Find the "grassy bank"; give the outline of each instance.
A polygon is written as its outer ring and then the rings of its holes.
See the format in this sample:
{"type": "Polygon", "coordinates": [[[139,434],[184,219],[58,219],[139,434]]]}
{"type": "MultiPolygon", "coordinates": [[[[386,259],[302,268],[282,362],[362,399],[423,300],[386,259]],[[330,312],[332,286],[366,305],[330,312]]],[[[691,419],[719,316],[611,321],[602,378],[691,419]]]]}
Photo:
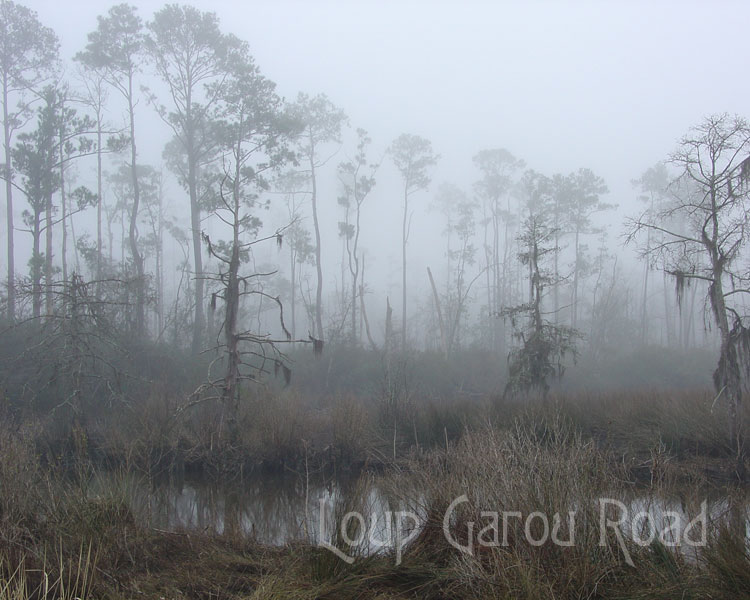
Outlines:
{"type": "MultiPolygon", "coordinates": [[[[73,465],[80,454],[110,468],[137,469],[165,473],[176,467],[207,474],[296,470],[312,466],[316,469],[357,470],[365,466],[387,466],[412,453],[441,449],[470,432],[487,426],[500,431],[510,429],[517,418],[528,413],[539,417],[554,412],[563,415],[587,438],[619,457],[638,478],[652,478],[652,471],[679,463],[704,470],[706,477],[731,478],[734,467],[727,437],[727,417],[723,405],[714,403],[714,395],[707,391],[666,391],[555,395],[545,402],[532,400],[514,401],[491,396],[443,398],[414,395],[405,399],[337,394],[316,398],[305,397],[293,389],[278,391],[248,389],[237,413],[228,414],[220,403],[199,404],[184,412],[170,398],[152,397],[81,422],[54,413],[29,419],[8,419],[17,427],[27,428],[30,441],[47,462],[73,465]]],[[[750,433],[750,411],[746,406],[745,437],[750,433]]]]}
{"type": "Polygon", "coordinates": [[[290,348],[291,384],[286,386],[283,375],[274,381],[272,364],[265,382],[245,385],[235,405],[223,404],[213,389],[200,388],[215,356],[210,352],[194,357],[162,343],[136,342],[126,336],[94,337],[86,354],[72,356],[64,346],[51,346],[37,325],[30,323],[3,330],[0,348],[0,419],[16,429],[26,428],[35,447],[48,463],[73,465],[81,454],[107,467],[166,472],[175,467],[211,474],[296,469],[310,464],[356,470],[365,465],[388,465],[415,451],[425,452],[456,441],[466,432],[486,425],[505,430],[523,411],[555,409],[570,418],[578,429],[603,447],[633,458],[633,468],[642,469],[654,455],[681,459],[706,458],[719,463],[728,455],[724,401],[715,402],[709,388],[715,357],[711,351],[655,348],[625,348],[595,356],[583,356],[577,365],[570,365],[546,405],[534,400],[503,400],[506,358],[470,348],[449,356],[427,351],[393,355],[332,343],[317,357],[306,347],[290,348]]]}
{"type": "MultiPolygon", "coordinates": [[[[586,393],[573,382],[543,400],[502,398],[496,364],[483,355],[463,355],[450,363],[428,354],[394,362],[386,371],[374,355],[336,352],[296,363],[292,384],[245,387],[236,408],[190,393],[200,378],[185,358],[129,351],[130,376],[79,378],[76,370],[67,381],[50,365],[10,369],[0,416],[0,598],[380,598],[735,598],[750,593],[750,558],[741,525],[748,490],[734,485],[734,456],[727,442],[727,417],[723,404],[701,385],[652,389],[640,385],[621,392],[594,386],[586,393]],[[405,547],[400,562],[391,550],[368,556],[339,540],[340,551],[357,559],[350,565],[307,537],[269,548],[242,528],[182,529],[153,522],[137,510],[125,481],[137,475],[149,484],[171,473],[189,473],[217,486],[274,473],[292,473],[307,495],[310,472],[357,480],[359,493],[348,493],[334,512],[339,516],[352,509],[367,513],[373,488],[395,507],[407,507],[425,519],[418,536],[405,547]],[[694,515],[701,498],[718,496],[727,504],[727,517],[712,523],[706,546],[690,558],[658,542],[646,546],[610,539],[602,547],[596,530],[597,500],[605,495],[628,503],[634,498],[677,498],[687,514],[694,515]],[[507,545],[463,553],[446,542],[441,521],[452,500],[467,495],[449,526],[463,545],[470,523],[480,523],[486,510],[565,515],[574,508],[582,517],[561,537],[576,537],[573,547],[525,544],[523,525],[515,521],[507,545]]],[[[745,406],[745,438],[750,434],[750,410],[745,406]]],[[[610,372],[602,364],[591,367],[589,373],[610,372]]]]}
{"type": "Polygon", "coordinates": [[[668,461],[647,481],[635,481],[627,462],[580,429],[563,411],[538,409],[514,418],[503,429],[482,424],[441,448],[409,452],[377,473],[363,472],[357,494],[350,494],[335,514],[357,509],[367,515],[370,486],[375,485],[397,506],[410,507],[426,520],[418,536],[405,547],[400,565],[391,551],[367,557],[339,541],[340,550],[357,558],[351,566],[326,549],[302,540],[271,549],[262,545],[237,531],[216,536],[194,531],[156,529],[133,512],[125,493],[116,486],[94,495],[89,485],[97,467],[82,455],[74,472],[54,466],[34,450],[34,430],[3,428],[0,443],[0,598],[336,598],[738,598],[750,593],[750,557],[740,522],[748,515],[746,490],[709,483],[701,469],[685,463],[676,468],[668,461]],[[627,540],[624,546],[608,533],[605,546],[600,544],[596,500],[604,495],[624,500],[635,495],[658,498],[680,493],[687,515],[695,515],[701,498],[718,490],[728,502],[730,512],[710,524],[706,546],[690,557],[657,541],[644,547],[627,540]],[[442,534],[443,517],[450,502],[464,493],[467,498],[451,520],[450,531],[464,545],[469,523],[480,523],[485,510],[552,514],[578,510],[573,531],[563,528],[560,538],[576,540],[574,546],[562,547],[549,542],[535,547],[524,540],[523,519],[513,520],[508,533],[509,543],[499,547],[482,547],[469,554],[454,549],[442,534]],[[688,489],[681,482],[687,475],[693,483],[688,489]]]}

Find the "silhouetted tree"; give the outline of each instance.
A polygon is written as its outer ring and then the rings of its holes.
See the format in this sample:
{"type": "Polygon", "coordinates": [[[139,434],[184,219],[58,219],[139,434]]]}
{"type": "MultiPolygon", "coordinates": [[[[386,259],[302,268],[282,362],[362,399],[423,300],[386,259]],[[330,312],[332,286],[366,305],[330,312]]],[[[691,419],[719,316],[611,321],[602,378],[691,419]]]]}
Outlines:
{"type": "Polygon", "coordinates": [[[59,124],[59,115],[56,104],[56,91],[51,87],[45,92],[46,99],[43,106],[37,109],[37,126],[33,131],[20,134],[18,143],[13,152],[13,161],[21,178],[21,185],[30,207],[30,211],[24,211],[24,221],[31,233],[33,242],[30,263],[32,294],[32,317],[37,318],[41,317],[42,295],[42,276],[46,260],[41,248],[41,236],[46,227],[51,235],[52,209],[52,196],[60,187],[59,171],[55,168],[58,163],[56,140],[59,124]],[[42,222],[42,216],[47,214],[46,225],[42,222]]]}
{"type": "Polygon", "coordinates": [[[478,152],[473,158],[473,162],[480,172],[481,177],[474,185],[475,192],[482,202],[484,231],[483,245],[485,254],[487,295],[487,312],[491,337],[491,346],[495,352],[504,353],[506,333],[503,320],[497,318],[502,307],[506,304],[509,291],[509,273],[508,268],[511,261],[511,229],[514,217],[511,208],[511,191],[516,182],[517,175],[525,166],[524,161],[516,158],[506,149],[489,149],[478,152]]]}
{"type": "Polygon", "coordinates": [[[475,263],[476,248],[472,242],[475,232],[475,212],[478,208],[477,203],[468,197],[464,191],[452,184],[441,184],[434,201],[446,218],[446,225],[443,232],[447,242],[446,254],[448,261],[448,277],[444,299],[445,329],[444,335],[445,339],[444,350],[446,356],[460,345],[461,324],[466,315],[466,305],[473,284],[483,272],[469,280],[467,276],[467,269],[475,263]]]}
{"type": "Polygon", "coordinates": [[[439,155],[435,154],[430,141],[417,135],[407,134],[402,134],[391,144],[389,151],[392,161],[401,175],[403,188],[402,253],[402,333],[401,340],[402,350],[406,350],[407,328],[407,244],[409,239],[411,215],[409,211],[409,199],[414,193],[426,189],[430,183],[429,171],[438,161],[439,155]]]}
{"type": "MultiPolygon", "coordinates": [[[[53,194],[62,190],[65,166],[72,160],[88,155],[92,148],[92,140],[88,137],[92,124],[87,117],[78,117],[75,110],[65,106],[66,90],[49,85],[40,94],[43,104],[37,108],[36,128],[32,131],[19,134],[18,143],[13,150],[13,159],[21,176],[21,186],[32,211],[24,211],[24,220],[32,235],[33,240],[31,261],[33,317],[41,316],[42,275],[44,275],[45,287],[46,315],[51,316],[53,308],[53,227],[68,218],[71,213],[66,205],[66,196],[62,195],[62,212],[56,218],[53,194]],[[45,233],[45,252],[41,252],[41,234],[45,233]]],[[[77,210],[82,210],[96,199],[86,188],[81,187],[74,191],[74,199],[78,202],[77,210]]],[[[65,241],[63,237],[63,251],[65,251],[65,241]]]]}
{"type": "Polygon", "coordinates": [[[302,208],[305,197],[309,194],[307,187],[307,178],[305,174],[296,170],[290,170],[278,177],[275,183],[276,189],[284,195],[286,201],[288,222],[289,224],[284,233],[284,239],[289,252],[289,276],[290,288],[289,292],[290,330],[293,338],[297,337],[297,317],[296,313],[297,301],[297,292],[302,266],[306,264],[314,264],[314,249],[309,231],[304,227],[303,221],[302,208]]]}
{"type": "MultiPolygon", "coordinates": [[[[668,202],[669,186],[669,175],[665,163],[658,163],[644,172],[639,179],[632,182],[633,186],[640,192],[639,199],[646,204],[647,213],[653,215],[665,209],[668,202]]],[[[663,234],[647,229],[645,233],[646,237],[642,256],[644,260],[644,267],[641,316],[641,342],[646,344],[647,338],[648,324],[647,311],[649,303],[649,273],[654,266],[651,254],[652,235],[659,241],[663,240],[663,234]]],[[[665,309],[665,320],[667,324],[668,338],[671,342],[671,317],[665,309]]],[[[667,302],[666,285],[668,275],[664,270],[665,294],[665,302],[667,302]]]]}
{"type": "Polygon", "coordinates": [[[581,237],[586,234],[599,232],[592,222],[592,216],[596,213],[614,208],[614,205],[603,202],[599,197],[609,191],[603,179],[597,176],[589,169],[582,168],[569,176],[569,184],[570,202],[567,208],[568,214],[569,231],[574,237],[574,259],[572,279],[572,311],[571,324],[573,328],[577,327],[579,292],[583,259],[581,237]]]}
{"type": "Polygon", "coordinates": [[[501,313],[511,320],[519,345],[510,352],[508,359],[509,368],[505,394],[538,392],[545,398],[549,390],[549,378],[562,377],[564,370],[564,360],[567,354],[576,355],[576,341],[579,335],[575,329],[552,322],[545,318],[542,306],[545,290],[554,280],[546,264],[550,256],[559,250],[554,246],[555,230],[548,225],[549,213],[540,210],[531,212],[525,221],[519,241],[523,249],[517,258],[529,269],[530,296],[528,303],[506,308],[501,313]]]}
{"type": "Polygon", "coordinates": [[[658,210],[649,211],[630,221],[630,241],[641,232],[655,232],[664,238],[642,249],[642,253],[656,254],[664,259],[664,270],[675,277],[679,301],[685,287],[695,280],[708,283],[707,299],[711,309],[712,320],[719,331],[721,343],[718,365],[714,375],[714,382],[718,397],[725,397],[728,407],[730,444],[736,457],[738,477],[744,477],[745,442],[743,438],[743,413],[742,408],[743,387],[750,375],[750,330],[744,324],[741,303],[732,304],[736,299],[750,293],[750,279],[744,266],[736,264],[750,232],[750,217],[747,208],[750,191],[750,126],[742,117],[723,114],[708,117],[684,136],[678,148],[670,157],[670,162],[679,169],[679,179],[671,185],[672,201],[658,210]],[[682,224],[679,228],[674,226],[677,219],[682,224]]]}
{"type": "MultiPolygon", "coordinates": [[[[257,213],[261,193],[269,187],[268,174],[293,161],[295,156],[288,148],[288,142],[299,130],[298,124],[285,113],[281,98],[275,92],[275,84],[261,75],[251,56],[245,55],[241,62],[235,63],[222,96],[224,130],[222,158],[224,173],[219,189],[220,199],[216,213],[231,230],[231,239],[212,242],[206,234],[202,235],[210,254],[220,262],[220,272],[206,276],[220,285],[217,294],[223,301],[225,308],[222,328],[223,338],[221,358],[225,360],[224,375],[216,381],[209,376],[209,386],[220,389],[220,398],[232,411],[230,417],[234,423],[240,380],[253,379],[259,374],[267,372],[271,363],[276,371],[281,367],[288,379],[288,367],[282,364],[275,342],[269,335],[241,328],[239,318],[241,298],[250,295],[272,299],[282,311],[279,296],[271,297],[257,285],[260,273],[242,274],[241,265],[250,261],[250,247],[262,241],[273,239],[281,243],[281,231],[260,241],[256,236],[261,223],[257,213]],[[243,364],[250,369],[250,373],[242,373],[243,364]]],[[[288,337],[284,341],[291,341],[291,335],[287,331],[281,312],[281,326],[288,337]]],[[[238,432],[233,430],[229,433],[233,436],[238,432]]]]}

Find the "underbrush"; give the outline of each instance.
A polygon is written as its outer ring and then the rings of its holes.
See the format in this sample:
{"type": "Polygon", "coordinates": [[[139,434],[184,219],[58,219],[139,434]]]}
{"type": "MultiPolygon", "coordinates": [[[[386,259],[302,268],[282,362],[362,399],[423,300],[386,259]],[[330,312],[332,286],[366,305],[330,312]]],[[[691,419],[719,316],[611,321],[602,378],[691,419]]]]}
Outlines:
{"type": "MultiPolygon", "coordinates": [[[[584,437],[609,452],[628,467],[631,476],[643,480],[665,477],[691,477],[699,471],[707,479],[725,480],[735,477],[736,462],[728,442],[726,407],[708,391],[665,391],[551,395],[545,399],[515,399],[499,397],[460,397],[449,399],[410,395],[363,396],[341,393],[319,398],[305,397],[293,388],[274,391],[263,388],[245,388],[235,413],[217,400],[188,406],[163,391],[83,420],[60,411],[33,419],[5,416],[16,427],[23,429],[28,445],[43,454],[46,463],[72,468],[81,453],[96,463],[111,468],[138,469],[152,474],[167,473],[176,468],[211,474],[244,474],[256,471],[283,471],[307,468],[356,471],[365,466],[386,467],[415,452],[444,449],[470,433],[485,428],[508,431],[522,414],[540,420],[552,414],[563,414],[584,437]]],[[[744,438],[750,437],[750,405],[744,405],[744,438]]]]}

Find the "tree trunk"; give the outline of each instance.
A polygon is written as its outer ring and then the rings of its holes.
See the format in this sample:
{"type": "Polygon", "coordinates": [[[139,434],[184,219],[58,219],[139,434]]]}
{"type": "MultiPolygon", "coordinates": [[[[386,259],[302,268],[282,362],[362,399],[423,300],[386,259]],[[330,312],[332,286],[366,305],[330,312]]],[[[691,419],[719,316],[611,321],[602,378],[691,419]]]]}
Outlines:
{"type": "Polygon", "coordinates": [[[483,247],[485,258],[485,279],[487,298],[487,331],[489,334],[489,338],[487,346],[489,350],[494,351],[496,342],[495,337],[496,330],[493,315],[492,287],[491,282],[491,272],[490,270],[492,261],[491,254],[491,250],[488,243],[488,228],[489,222],[486,211],[486,201],[483,205],[483,247]]]}
{"type": "Polygon", "coordinates": [[[558,324],[559,320],[558,316],[559,310],[559,284],[560,280],[559,273],[559,235],[556,224],[554,239],[555,247],[556,249],[554,255],[554,279],[553,283],[554,313],[554,323],[558,324]]]}
{"type": "Polygon", "coordinates": [[[444,357],[447,361],[448,355],[448,347],[445,328],[439,297],[430,268],[428,266],[427,269],[428,275],[432,291],[437,313],[440,332],[441,347],[444,357]]]}
{"type": "Polygon", "coordinates": [[[96,276],[97,281],[96,288],[96,295],[98,299],[101,292],[101,280],[103,276],[103,264],[102,221],[103,197],[102,149],[102,129],[101,108],[97,108],[97,253],[96,276]]]}
{"type": "Polygon", "coordinates": [[[197,161],[194,137],[192,113],[192,98],[191,94],[192,84],[188,84],[188,96],[186,106],[186,148],[188,167],[188,190],[190,202],[193,255],[195,271],[194,305],[194,317],[192,343],[192,351],[194,355],[202,350],[205,325],[205,313],[204,306],[205,286],[202,255],[200,209],[198,194],[198,176],[197,161]]]}
{"type": "Polygon", "coordinates": [[[239,282],[238,278],[239,260],[239,245],[235,231],[235,240],[229,265],[227,286],[225,290],[225,301],[226,309],[224,322],[225,338],[227,349],[227,367],[224,384],[223,399],[232,408],[236,398],[240,359],[238,347],[239,337],[236,332],[236,328],[239,305],[239,282]]]}
{"type": "Polygon", "coordinates": [[[351,295],[352,293],[351,300],[352,311],[351,314],[351,335],[352,345],[355,346],[357,345],[357,309],[356,305],[357,293],[357,280],[354,275],[352,278],[351,295]]]}
{"type": "Polygon", "coordinates": [[[361,206],[357,196],[356,179],[355,182],[355,192],[354,197],[356,204],[355,230],[352,253],[350,256],[350,269],[352,277],[352,344],[358,346],[357,317],[357,293],[359,280],[360,264],[358,254],[358,244],[360,232],[361,212],[361,206]]]}
{"type": "Polygon", "coordinates": [[[132,95],[132,75],[129,79],[128,107],[129,113],[131,144],[131,170],[133,190],[133,203],[130,217],[129,232],[129,244],[136,272],[136,308],[135,333],[139,338],[144,336],[145,332],[145,286],[143,258],[138,250],[137,223],[140,199],[140,190],[137,169],[137,154],[135,133],[134,110],[132,95]]]}
{"type": "Polygon", "coordinates": [[[392,338],[393,334],[392,321],[392,315],[393,311],[387,296],[386,318],[385,321],[385,347],[386,355],[389,356],[392,350],[392,338]]]}
{"type": "Polygon", "coordinates": [[[53,243],[52,209],[53,209],[52,198],[52,193],[48,192],[45,202],[45,237],[46,241],[44,262],[45,262],[44,274],[45,288],[45,312],[48,319],[52,316],[52,302],[53,298],[52,293],[52,265],[53,243]]]}
{"type": "Polygon", "coordinates": [[[164,326],[164,289],[163,260],[163,231],[164,227],[163,222],[163,178],[161,175],[159,180],[158,213],[158,220],[156,240],[156,266],[157,304],[156,308],[157,312],[157,326],[158,336],[161,337],[164,326]]]}
{"type": "Polygon", "coordinates": [[[203,332],[205,325],[205,316],[203,304],[204,290],[203,267],[201,240],[201,231],[200,212],[197,200],[194,196],[194,190],[190,191],[191,213],[191,228],[195,276],[194,299],[195,304],[192,343],[192,350],[193,354],[197,354],[202,350],[203,332]]]}
{"type": "MultiPolygon", "coordinates": [[[[225,407],[230,409],[229,423],[230,427],[230,438],[233,443],[237,436],[236,420],[238,407],[237,402],[240,363],[239,344],[239,335],[237,331],[237,321],[240,301],[239,280],[238,274],[240,263],[240,197],[239,193],[240,163],[240,141],[238,141],[236,150],[236,163],[233,187],[233,229],[232,252],[228,266],[227,283],[224,292],[224,297],[226,309],[224,323],[224,329],[227,358],[227,368],[224,380],[224,388],[222,392],[222,397],[225,407]]],[[[239,133],[238,140],[242,139],[239,133]]]]}
{"type": "Polygon", "coordinates": [[[290,273],[291,295],[290,309],[291,311],[291,329],[292,339],[296,341],[296,250],[294,244],[289,244],[290,248],[290,273]]]}
{"type": "Polygon", "coordinates": [[[11,129],[8,111],[8,86],[7,73],[3,73],[3,113],[4,135],[5,169],[6,208],[7,228],[7,262],[8,273],[7,282],[7,316],[10,321],[15,320],[15,283],[14,260],[14,222],[12,190],[11,138],[11,129]]]}
{"type": "Polygon", "coordinates": [[[372,349],[376,351],[378,350],[378,348],[372,337],[369,324],[368,318],[366,312],[364,298],[364,290],[363,286],[360,286],[359,295],[361,306],[361,310],[360,311],[363,318],[366,335],[372,349]]]}
{"type": "MultiPolygon", "coordinates": [[[[42,259],[40,251],[41,239],[41,214],[38,208],[34,208],[32,264],[32,315],[34,319],[39,319],[41,315],[41,304],[42,300],[41,295],[41,265],[42,259]]],[[[40,202],[37,198],[36,202],[40,202]]]]}
{"type": "Polygon", "coordinates": [[[669,294],[667,276],[666,271],[663,276],[664,292],[664,316],[667,341],[667,345],[671,346],[673,342],[673,325],[672,312],[669,303],[669,294]]]}
{"type": "Polygon", "coordinates": [[[650,258],[649,254],[650,242],[650,229],[647,238],[647,252],[645,258],[642,305],[641,322],[641,344],[645,344],[647,340],[647,316],[648,296],[649,270],[649,262],[650,258]]]}
{"type": "Polygon", "coordinates": [[[407,278],[406,267],[407,263],[406,252],[408,232],[408,196],[407,189],[405,186],[404,197],[404,208],[402,228],[402,326],[401,347],[402,351],[406,351],[407,327],[407,278]]]}
{"type": "Polygon", "coordinates": [[[742,393],[741,374],[736,342],[733,338],[729,326],[721,278],[723,273],[721,267],[714,267],[714,280],[710,287],[709,294],[713,311],[720,333],[721,340],[719,365],[714,375],[714,382],[718,394],[726,396],[728,404],[728,420],[729,442],[736,459],[736,472],[739,479],[743,480],[745,476],[744,467],[744,460],[745,456],[742,423],[742,393]]]}
{"type": "Polygon", "coordinates": [[[744,460],[745,456],[742,423],[742,376],[738,354],[738,347],[740,340],[733,338],[734,331],[730,331],[729,318],[723,288],[724,267],[726,258],[719,247],[719,222],[715,188],[712,182],[711,197],[712,208],[711,221],[711,236],[703,229],[703,241],[711,261],[712,269],[712,281],[709,287],[709,297],[715,321],[720,332],[721,343],[719,364],[714,374],[714,384],[719,395],[726,394],[728,402],[728,425],[730,446],[735,453],[737,477],[743,481],[745,477],[744,460]]]}
{"type": "Polygon", "coordinates": [[[571,324],[573,328],[577,328],[578,306],[578,286],[580,259],[579,237],[580,235],[578,230],[575,231],[575,252],[574,269],[573,286],[572,309],[572,315],[571,324]]]}
{"type": "MultiPolygon", "coordinates": [[[[500,247],[499,240],[500,236],[499,207],[498,212],[495,235],[496,269],[496,299],[499,292],[499,306],[495,307],[498,312],[507,304],[509,304],[509,296],[512,289],[509,280],[511,276],[509,266],[511,248],[509,243],[510,237],[510,200],[508,200],[507,211],[508,218],[506,218],[503,240],[503,254],[502,269],[499,264],[499,257],[500,247]]],[[[506,344],[507,330],[505,319],[499,319],[499,342],[498,349],[500,356],[505,356],[506,352],[506,344]]]]}
{"type": "MultiPolygon", "coordinates": [[[[65,170],[64,141],[65,129],[64,131],[64,123],[60,130],[60,181],[61,203],[62,242],[61,255],[63,285],[67,285],[68,276],[67,263],[67,217],[68,219],[67,209],[65,170]]],[[[64,108],[64,104],[61,104],[61,114],[65,116],[64,108]]]]}
{"type": "Polygon", "coordinates": [[[316,290],[315,321],[317,331],[316,334],[318,339],[323,340],[324,338],[322,319],[322,298],[323,280],[321,260],[321,240],[317,210],[317,185],[314,158],[314,148],[312,134],[310,134],[310,160],[312,191],[311,200],[315,238],[315,259],[317,279],[316,290]]]}

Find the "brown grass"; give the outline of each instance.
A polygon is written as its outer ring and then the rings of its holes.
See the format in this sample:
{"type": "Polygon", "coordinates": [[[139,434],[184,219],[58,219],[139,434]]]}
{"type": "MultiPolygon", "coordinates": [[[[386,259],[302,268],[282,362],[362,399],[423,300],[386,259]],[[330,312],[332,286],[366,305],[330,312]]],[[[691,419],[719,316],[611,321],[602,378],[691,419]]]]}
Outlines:
{"type": "MultiPolygon", "coordinates": [[[[250,398],[240,417],[242,435],[228,453],[219,414],[204,406],[171,430],[167,442],[151,430],[112,442],[107,455],[128,457],[118,462],[124,478],[153,452],[149,444],[202,461],[223,461],[223,469],[249,459],[290,466],[333,460],[340,463],[378,460],[387,467],[363,478],[337,511],[368,510],[368,491],[373,484],[396,504],[409,504],[427,518],[425,526],[397,565],[392,553],[362,556],[349,566],[324,549],[301,543],[270,549],[242,536],[215,536],[194,532],[164,532],[151,529],[134,517],[126,484],[95,493],[90,484],[98,469],[96,435],[73,429],[64,458],[50,453],[42,426],[16,426],[6,419],[0,430],[0,598],[144,597],[231,598],[527,598],[735,598],[750,594],[750,556],[741,528],[747,505],[746,491],[733,492],[708,467],[728,456],[723,440],[721,411],[707,394],[653,394],[630,398],[616,395],[550,399],[547,404],[479,403],[463,412],[443,403],[413,404],[397,428],[397,459],[390,457],[391,432],[383,426],[379,407],[354,396],[333,397],[326,404],[309,403],[292,392],[282,396],[250,398]],[[635,567],[629,566],[616,539],[599,546],[598,497],[630,498],[635,495],[682,496],[687,511],[695,511],[701,496],[718,491],[729,499],[737,514],[716,524],[696,561],[658,543],[644,548],[628,543],[635,567]],[[462,494],[468,495],[452,526],[459,541],[469,522],[482,523],[482,510],[519,510],[524,517],[535,511],[550,515],[576,509],[575,546],[568,548],[548,543],[537,547],[525,542],[522,521],[512,521],[506,547],[483,548],[470,557],[449,546],[442,534],[442,516],[451,501],[462,494]]],[[[561,539],[570,537],[563,524],[561,539]]]]}

